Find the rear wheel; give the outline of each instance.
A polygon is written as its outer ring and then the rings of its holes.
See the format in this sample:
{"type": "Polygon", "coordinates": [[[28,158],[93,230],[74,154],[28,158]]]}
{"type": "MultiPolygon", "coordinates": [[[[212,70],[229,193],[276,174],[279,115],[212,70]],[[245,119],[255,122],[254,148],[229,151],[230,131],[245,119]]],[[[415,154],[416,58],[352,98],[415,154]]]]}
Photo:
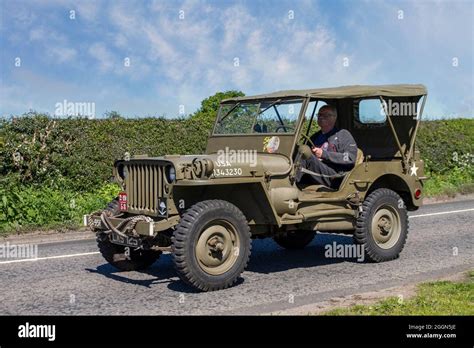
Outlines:
{"type": "Polygon", "coordinates": [[[172,244],[173,260],[179,276],[186,283],[202,291],[212,291],[226,288],[234,284],[247,265],[250,256],[251,248],[250,230],[245,217],[239,209],[231,203],[220,200],[207,200],[194,205],[184,213],[173,235],[172,244]]]}
{"type": "Polygon", "coordinates": [[[408,216],[406,207],[400,196],[395,192],[389,189],[383,188],[376,190],[369,194],[362,205],[362,211],[357,220],[357,226],[354,235],[354,239],[355,243],[364,245],[366,257],[370,260],[376,262],[388,261],[397,258],[405,245],[408,233],[408,216]]]}
{"type": "Polygon", "coordinates": [[[284,248],[289,249],[302,249],[308,245],[314,239],[315,235],[315,231],[307,230],[301,230],[299,231],[290,231],[285,234],[279,235],[274,237],[274,241],[279,245],[284,248]]]}

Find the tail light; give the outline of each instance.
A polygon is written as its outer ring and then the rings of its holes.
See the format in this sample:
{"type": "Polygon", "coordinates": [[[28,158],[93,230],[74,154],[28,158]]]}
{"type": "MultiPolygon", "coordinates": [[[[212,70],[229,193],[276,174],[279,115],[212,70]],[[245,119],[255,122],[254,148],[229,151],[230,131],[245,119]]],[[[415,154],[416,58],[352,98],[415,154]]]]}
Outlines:
{"type": "Polygon", "coordinates": [[[415,193],[414,194],[415,199],[419,199],[421,197],[422,191],[420,189],[416,189],[415,193]]]}

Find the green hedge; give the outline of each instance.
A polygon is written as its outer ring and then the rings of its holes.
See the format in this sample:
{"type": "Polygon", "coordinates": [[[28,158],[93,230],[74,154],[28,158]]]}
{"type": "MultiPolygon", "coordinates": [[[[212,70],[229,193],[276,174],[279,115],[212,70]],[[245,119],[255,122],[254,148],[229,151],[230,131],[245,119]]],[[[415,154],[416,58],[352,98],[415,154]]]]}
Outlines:
{"type": "MultiPolygon", "coordinates": [[[[0,231],[31,225],[44,226],[68,221],[79,222],[82,214],[100,208],[117,193],[117,186],[109,184],[114,160],[123,156],[125,152],[155,156],[167,154],[196,154],[204,151],[208,134],[212,126],[220,99],[244,94],[237,91],[230,91],[212,96],[203,101],[200,109],[194,114],[182,119],[147,118],[135,119],[125,119],[112,112],[109,118],[92,120],[84,118],[59,119],[33,112],[7,120],[0,120],[0,227],[0,231]]],[[[428,191],[437,194],[445,189],[454,190],[466,183],[471,186],[474,179],[473,163],[474,159],[474,119],[454,119],[456,120],[423,121],[416,141],[426,165],[426,173],[433,178],[427,186],[428,191]]]]}
{"type": "Polygon", "coordinates": [[[474,119],[455,119],[451,120],[428,121],[422,122],[417,139],[417,148],[420,150],[422,157],[425,161],[426,168],[428,173],[444,174],[448,174],[455,168],[473,167],[474,161],[474,119]]]}
{"type": "Polygon", "coordinates": [[[157,156],[169,153],[198,153],[203,151],[210,125],[195,118],[183,120],[167,120],[162,118],[126,119],[121,118],[94,120],[76,118],[62,119],[54,119],[44,115],[31,114],[9,121],[3,121],[6,142],[0,151],[0,160],[3,164],[1,174],[9,179],[22,184],[42,184],[55,188],[69,188],[81,191],[90,191],[100,187],[110,178],[114,159],[121,158],[125,152],[157,156]]]}
{"type": "Polygon", "coordinates": [[[117,196],[119,189],[118,185],[109,183],[105,185],[100,189],[83,193],[69,189],[57,189],[44,186],[40,187],[36,186],[7,186],[0,187],[0,232],[22,230],[30,228],[43,227],[54,227],[60,225],[76,226],[81,224],[83,215],[103,208],[112,198],[117,196]]]}
{"type": "MultiPolygon", "coordinates": [[[[66,188],[83,192],[98,189],[111,178],[113,160],[123,157],[125,152],[158,156],[166,154],[196,154],[204,151],[209,130],[211,130],[213,120],[194,117],[178,120],[169,120],[162,118],[127,119],[119,118],[93,120],[81,118],[55,119],[44,115],[31,113],[19,118],[1,122],[4,143],[0,148],[1,174],[4,180],[24,185],[44,185],[54,188],[66,188]]],[[[474,157],[474,120],[460,119],[445,121],[427,121],[422,123],[417,141],[417,145],[425,161],[428,173],[447,174],[456,167],[471,165],[474,157]]]]}
{"type": "Polygon", "coordinates": [[[205,149],[207,137],[211,128],[221,99],[243,95],[242,91],[229,91],[224,93],[219,93],[204,100],[199,110],[188,118],[178,119],[153,118],[125,119],[112,112],[113,117],[102,119],[72,118],[60,119],[32,112],[9,120],[0,120],[0,161],[3,165],[0,169],[1,180],[22,185],[45,185],[52,188],[60,189],[65,188],[85,192],[98,189],[108,181],[112,174],[113,160],[123,157],[125,152],[132,154],[147,154],[151,156],[158,156],[166,154],[185,154],[202,153],[205,149]]]}

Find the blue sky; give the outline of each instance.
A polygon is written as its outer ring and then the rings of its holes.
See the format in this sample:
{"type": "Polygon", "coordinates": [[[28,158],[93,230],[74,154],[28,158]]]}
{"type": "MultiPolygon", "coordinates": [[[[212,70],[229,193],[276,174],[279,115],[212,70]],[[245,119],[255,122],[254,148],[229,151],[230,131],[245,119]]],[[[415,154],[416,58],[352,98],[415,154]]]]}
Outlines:
{"type": "Polygon", "coordinates": [[[262,1],[111,1],[101,0],[65,1],[53,0],[35,1],[1,0],[0,39],[0,116],[18,115],[31,110],[55,114],[56,104],[65,101],[94,103],[97,117],[112,109],[130,117],[157,116],[176,117],[184,109],[185,115],[194,112],[199,106],[201,100],[219,91],[238,89],[249,95],[285,89],[296,89],[358,84],[423,83],[428,87],[429,94],[425,112],[426,117],[474,117],[474,42],[473,35],[474,1],[262,1]]]}

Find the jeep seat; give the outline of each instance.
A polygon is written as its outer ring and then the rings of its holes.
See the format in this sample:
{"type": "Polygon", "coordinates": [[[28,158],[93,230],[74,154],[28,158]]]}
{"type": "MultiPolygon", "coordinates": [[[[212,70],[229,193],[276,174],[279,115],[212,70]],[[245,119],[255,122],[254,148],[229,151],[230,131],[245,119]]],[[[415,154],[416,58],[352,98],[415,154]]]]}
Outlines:
{"type": "MultiPolygon", "coordinates": [[[[321,185],[315,184],[317,185],[310,185],[303,188],[302,191],[309,192],[307,191],[318,192],[333,192],[337,191],[337,189],[325,186],[326,185],[321,185]]],[[[359,147],[357,150],[357,155],[355,163],[354,168],[358,165],[363,163],[364,161],[364,156],[363,152],[359,147]]],[[[341,182],[344,180],[347,175],[342,178],[341,182]]]]}
{"type": "Polygon", "coordinates": [[[364,155],[362,150],[359,147],[357,150],[357,155],[355,163],[355,167],[356,166],[360,164],[363,163],[364,159],[364,155]]]}

